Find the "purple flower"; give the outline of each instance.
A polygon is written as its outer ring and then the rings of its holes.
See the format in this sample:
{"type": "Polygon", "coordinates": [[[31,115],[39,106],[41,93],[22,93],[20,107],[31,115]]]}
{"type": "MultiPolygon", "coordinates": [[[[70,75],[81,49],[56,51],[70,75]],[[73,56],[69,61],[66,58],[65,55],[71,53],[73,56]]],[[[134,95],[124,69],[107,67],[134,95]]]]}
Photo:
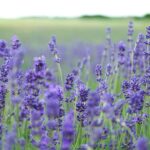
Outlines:
{"type": "Polygon", "coordinates": [[[34,83],[37,79],[35,72],[31,70],[28,70],[25,75],[26,79],[26,82],[29,83],[34,83]]]}
{"type": "Polygon", "coordinates": [[[73,69],[72,72],[74,76],[77,76],[79,74],[79,70],[77,69],[73,69]]]}
{"type": "Polygon", "coordinates": [[[137,150],[148,150],[149,149],[148,144],[148,140],[146,138],[142,137],[138,139],[136,145],[137,150]]]}
{"type": "Polygon", "coordinates": [[[131,81],[124,81],[122,85],[122,90],[124,94],[125,98],[129,98],[133,96],[131,95],[133,95],[141,90],[142,91],[141,87],[140,78],[136,76],[133,77],[129,80],[131,81]]]}
{"type": "Polygon", "coordinates": [[[25,149],[25,146],[26,142],[24,138],[20,138],[18,141],[20,145],[23,150],[25,149]]]}
{"type": "Polygon", "coordinates": [[[6,147],[3,149],[7,150],[10,150],[14,148],[12,147],[16,144],[17,140],[16,129],[16,125],[14,125],[12,131],[9,131],[6,135],[5,143],[4,147],[6,147]]]}
{"type": "Polygon", "coordinates": [[[6,41],[2,40],[0,40],[0,50],[2,50],[6,48],[6,41]]]}
{"type": "Polygon", "coordinates": [[[71,73],[67,75],[65,85],[66,90],[69,91],[73,88],[74,82],[75,77],[74,77],[73,73],[71,73]]]}
{"type": "Polygon", "coordinates": [[[146,35],[146,39],[150,39],[150,26],[148,26],[147,28],[146,26],[146,31],[147,31],[146,35]]]}
{"type": "Polygon", "coordinates": [[[130,89],[135,92],[140,90],[140,81],[138,77],[135,76],[131,78],[130,83],[130,89]]]}
{"type": "Polygon", "coordinates": [[[86,102],[88,100],[89,88],[88,90],[84,84],[79,84],[79,95],[80,99],[82,102],[86,102]]]}
{"type": "Polygon", "coordinates": [[[135,48],[134,53],[134,58],[133,62],[134,64],[134,68],[133,69],[134,73],[138,71],[139,69],[141,72],[142,73],[144,69],[144,64],[145,66],[144,61],[144,56],[146,52],[145,49],[146,51],[146,47],[144,42],[145,38],[146,37],[142,34],[139,34],[138,37],[135,48]]]}
{"type": "Polygon", "coordinates": [[[53,73],[49,70],[46,70],[45,76],[46,80],[50,82],[50,81],[54,81],[54,77],[53,73]]]}
{"type": "Polygon", "coordinates": [[[39,72],[43,73],[45,71],[46,67],[46,63],[45,56],[41,56],[43,57],[36,57],[34,60],[34,66],[36,74],[37,73],[41,73],[39,72]]]}
{"type": "Polygon", "coordinates": [[[102,109],[105,114],[106,114],[108,118],[113,119],[114,119],[114,115],[113,112],[114,114],[113,110],[113,106],[108,103],[104,105],[102,109]]]}
{"type": "Polygon", "coordinates": [[[106,93],[101,97],[101,101],[105,102],[103,103],[108,103],[112,105],[114,101],[114,99],[113,95],[109,94],[111,93],[106,93]]]}
{"type": "Polygon", "coordinates": [[[5,57],[9,55],[9,49],[7,47],[6,41],[2,40],[0,40],[0,57],[5,57]]]}
{"type": "Polygon", "coordinates": [[[82,126],[85,126],[85,123],[86,119],[85,121],[87,114],[86,110],[87,108],[87,104],[89,92],[89,89],[86,88],[85,84],[80,81],[78,84],[79,99],[78,100],[76,104],[76,111],[78,112],[77,117],[78,121],[80,121],[82,126]]]}
{"type": "Polygon", "coordinates": [[[63,98],[63,95],[62,90],[59,86],[53,85],[51,85],[46,93],[46,112],[49,118],[56,118],[60,117],[60,105],[63,98]]]}
{"type": "Polygon", "coordinates": [[[102,66],[99,64],[97,64],[95,70],[96,75],[97,77],[101,77],[102,75],[102,66]]]}
{"type": "Polygon", "coordinates": [[[120,41],[118,45],[119,52],[118,53],[118,58],[119,56],[118,61],[119,65],[121,65],[125,64],[126,59],[125,56],[126,46],[124,42],[122,41],[120,41]]]}
{"type": "Polygon", "coordinates": [[[62,59],[58,57],[59,58],[55,58],[54,61],[57,63],[61,63],[62,59]]]}
{"type": "Polygon", "coordinates": [[[15,34],[12,38],[12,49],[14,50],[18,49],[21,45],[20,41],[16,35],[15,34]]]}
{"type": "Polygon", "coordinates": [[[88,117],[91,119],[93,119],[94,116],[99,116],[100,112],[100,106],[99,108],[100,99],[99,94],[96,92],[91,92],[89,95],[89,97],[87,103],[87,109],[88,117]]]}
{"type": "Polygon", "coordinates": [[[49,118],[54,117],[55,118],[59,117],[59,103],[58,99],[54,96],[54,97],[49,98],[51,97],[48,98],[47,96],[46,105],[46,112],[49,118]]]}
{"type": "Polygon", "coordinates": [[[76,105],[76,110],[79,112],[83,112],[86,108],[87,107],[86,104],[82,103],[82,101],[78,101],[76,105]]]}
{"type": "Polygon", "coordinates": [[[5,106],[5,101],[6,93],[7,91],[5,86],[4,85],[0,85],[0,112],[2,108],[3,109],[5,106]]]}
{"type": "Polygon", "coordinates": [[[129,106],[130,104],[129,112],[132,113],[137,113],[142,110],[143,107],[144,97],[142,93],[138,92],[138,93],[132,95],[129,100],[129,106]]]}
{"type": "Polygon", "coordinates": [[[49,50],[50,50],[53,55],[54,53],[54,55],[58,53],[56,46],[56,37],[54,36],[52,36],[50,41],[49,44],[49,50]]]}
{"type": "Polygon", "coordinates": [[[128,24],[128,33],[129,39],[128,37],[128,42],[132,42],[133,41],[132,37],[134,32],[134,25],[132,21],[131,20],[128,24]]]}
{"type": "Polygon", "coordinates": [[[62,145],[61,149],[64,150],[70,150],[71,146],[72,142],[73,144],[75,134],[74,125],[74,114],[72,110],[65,116],[65,117],[63,125],[62,134],[62,145]]]}
{"type": "Polygon", "coordinates": [[[102,79],[100,79],[99,83],[99,87],[97,88],[97,92],[101,95],[102,95],[107,92],[108,86],[106,82],[107,81],[105,81],[102,79]]]}
{"type": "Polygon", "coordinates": [[[39,121],[42,115],[40,111],[34,110],[32,110],[31,113],[31,122],[39,121]]]}
{"type": "Polygon", "coordinates": [[[47,124],[48,129],[52,130],[56,130],[58,127],[58,122],[55,120],[49,120],[47,124]]]}
{"type": "Polygon", "coordinates": [[[106,69],[106,76],[109,76],[113,74],[112,70],[112,66],[109,64],[107,64],[106,69]]]}
{"type": "Polygon", "coordinates": [[[50,144],[50,138],[46,133],[42,135],[39,143],[39,146],[38,146],[40,150],[49,150],[50,144]]]}

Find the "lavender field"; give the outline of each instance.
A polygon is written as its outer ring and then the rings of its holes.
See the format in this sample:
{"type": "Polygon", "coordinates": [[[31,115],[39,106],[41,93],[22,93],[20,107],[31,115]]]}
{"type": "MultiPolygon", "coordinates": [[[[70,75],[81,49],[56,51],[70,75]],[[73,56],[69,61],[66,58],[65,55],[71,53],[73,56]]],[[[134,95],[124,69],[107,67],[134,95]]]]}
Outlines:
{"type": "Polygon", "coordinates": [[[0,23],[0,120],[0,150],[150,150],[150,82],[150,27],[149,20],[114,19],[90,20],[72,19],[68,20],[62,19],[56,19],[52,20],[44,19],[30,19],[2,20],[1,18],[0,23]]]}

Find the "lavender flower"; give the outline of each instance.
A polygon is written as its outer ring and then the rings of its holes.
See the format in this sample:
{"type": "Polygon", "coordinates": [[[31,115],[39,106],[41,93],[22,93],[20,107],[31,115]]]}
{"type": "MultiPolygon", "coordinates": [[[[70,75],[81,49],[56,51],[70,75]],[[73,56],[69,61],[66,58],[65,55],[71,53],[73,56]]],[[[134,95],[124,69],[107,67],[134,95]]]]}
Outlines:
{"type": "Polygon", "coordinates": [[[49,150],[50,146],[50,141],[51,141],[49,136],[45,133],[46,134],[42,135],[39,143],[39,146],[38,146],[40,150],[49,150]]]}
{"type": "Polygon", "coordinates": [[[146,37],[148,39],[150,39],[150,26],[149,26],[147,27],[146,28],[146,32],[147,30],[146,37]]]}
{"type": "Polygon", "coordinates": [[[13,146],[15,146],[17,140],[15,139],[17,138],[16,131],[16,125],[14,125],[12,131],[11,131],[6,134],[5,145],[4,144],[5,150],[9,150],[13,149],[13,146]]]}
{"type": "Polygon", "coordinates": [[[0,57],[4,57],[9,56],[9,51],[10,51],[7,47],[6,41],[2,40],[0,40],[0,57]]]}
{"type": "Polygon", "coordinates": [[[49,118],[54,117],[55,118],[59,117],[59,100],[56,92],[54,86],[52,90],[52,86],[50,90],[50,91],[47,92],[46,99],[47,97],[46,104],[46,111],[49,118]]]}
{"type": "Polygon", "coordinates": [[[52,53],[53,55],[54,53],[54,55],[58,53],[56,46],[56,38],[57,37],[53,36],[52,35],[51,40],[49,43],[49,48],[52,53]]]}
{"type": "Polygon", "coordinates": [[[96,75],[97,77],[102,76],[102,66],[98,64],[97,64],[95,69],[96,75]]]}
{"type": "Polygon", "coordinates": [[[88,117],[91,119],[93,119],[94,116],[99,116],[100,112],[100,106],[99,108],[100,99],[99,94],[96,92],[91,92],[89,95],[89,97],[87,103],[87,109],[88,117]]]}
{"type": "Polygon", "coordinates": [[[137,142],[136,146],[137,150],[148,150],[149,149],[148,146],[148,140],[146,138],[142,137],[138,139],[137,142]]]}
{"type": "Polygon", "coordinates": [[[87,89],[84,83],[80,82],[79,81],[78,86],[79,98],[76,104],[76,111],[78,112],[77,117],[78,121],[80,121],[82,126],[86,126],[87,124],[85,123],[87,118],[86,119],[87,115],[87,111],[86,113],[87,109],[87,104],[89,93],[89,89],[87,89]]]}
{"type": "Polygon", "coordinates": [[[137,113],[142,110],[143,107],[144,97],[142,93],[137,93],[135,94],[130,98],[129,103],[130,107],[128,111],[131,113],[137,113]]]}
{"type": "Polygon", "coordinates": [[[3,109],[5,107],[5,103],[6,93],[7,91],[5,86],[4,85],[0,85],[0,112],[2,108],[3,109]]]}
{"type": "Polygon", "coordinates": [[[106,76],[109,76],[113,74],[112,70],[112,66],[109,64],[107,64],[106,69],[106,76]]]}
{"type": "Polygon", "coordinates": [[[128,42],[132,42],[134,40],[132,38],[134,30],[134,26],[132,21],[131,20],[128,24],[128,42]]]}
{"type": "Polygon", "coordinates": [[[145,47],[146,49],[144,41],[145,39],[143,34],[139,34],[138,37],[135,48],[134,53],[134,61],[133,59],[134,63],[133,61],[134,67],[133,69],[134,73],[138,71],[136,70],[140,70],[142,73],[144,70],[145,65],[144,62],[145,57],[144,59],[144,57],[145,47]]]}
{"type": "Polygon", "coordinates": [[[12,38],[12,49],[14,50],[18,49],[21,45],[20,41],[16,35],[15,34],[12,38]]]}
{"type": "Polygon", "coordinates": [[[46,66],[45,57],[43,56],[41,57],[35,58],[34,60],[34,64],[35,72],[37,76],[42,77],[44,76],[46,70],[46,66]]]}
{"type": "Polygon", "coordinates": [[[126,46],[124,42],[122,41],[120,41],[118,45],[119,53],[118,52],[119,60],[118,61],[119,65],[123,65],[125,62],[126,61],[125,56],[126,46]]]}
{"type": "Polygon", "coordinates": [[[73,117],[74,119],[74,114],[72,110],[65,116],[65,117],[63,125],[62,134],[62,144],[61,149],[64,150],[70,150],[71,148],[71,144],[73,143],[75,134],[74,126],[74,122],[73,117]]]}
{"type": "Polygon", "coordinates": [[[84,84],[79,84],[79,93],[80,99],[82,102],[86,102],[88,100],[89,88],[88,90],[84,84]]]}
{"type": "Polygon", "coordinates": [[[67,75],[65,85],[66,90],[69,91],[73,88],[74,82],[74,75],[71,73],[67,75]]]}

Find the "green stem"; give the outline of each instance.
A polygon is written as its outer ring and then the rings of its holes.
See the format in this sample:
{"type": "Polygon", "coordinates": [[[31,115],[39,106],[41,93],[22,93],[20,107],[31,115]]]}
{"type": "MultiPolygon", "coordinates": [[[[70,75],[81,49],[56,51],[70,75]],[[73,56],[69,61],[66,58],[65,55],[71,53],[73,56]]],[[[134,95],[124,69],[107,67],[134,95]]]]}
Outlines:
{"type": "MultiPolygon", "coordinates": [[[[60,81],[63,88],[64,83],[63,81],[62,70],[60,64],[61,63],[57,63],[58,71],[60,76],[58,77],[60,77],[60,81]]],[[[55,55],[55,59],[58,59],[58,55],[56,53],[55,55]]]]}

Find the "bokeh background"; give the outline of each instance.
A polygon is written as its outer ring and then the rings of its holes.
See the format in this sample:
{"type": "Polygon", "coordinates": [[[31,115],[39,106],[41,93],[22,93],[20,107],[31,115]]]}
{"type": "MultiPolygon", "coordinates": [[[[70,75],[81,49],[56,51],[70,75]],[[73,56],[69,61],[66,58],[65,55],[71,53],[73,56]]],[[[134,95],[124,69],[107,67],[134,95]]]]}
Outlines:
{"type": "Polygon", "coordinates": [[[127,1],[114,0],[113,2],[106,0],[105,1],[99,0],[88,1],[88,2],[84,0],[80,1],[77,0],[76,2],[67,0],[60,1],[56,0],[57,1],[46,0],[40,1],[30,0],[24,1],[16,0],[12,1],[6,0],[1,2],[1,6],[3,6],[0,10],[0,39],[5,39],[9,44],[13,35],[17,35],[22,42],[22,46],[25,50],[25,60],[24,67],[27,68],[32,62],[32,58],[35,56],[44,55],[48,56],[48,43],[52,35],[55,35],[57,39],[57,43],[62,54],[64,59],[63,64],[68,63],[73,64],[76,60],[81,58],[86,55],[88,46],[88,51],[92,51],[94,58],[97,52],[97,48],[105,39],[105,28],[110,27],[112,31],[111,35],[114,42],[118,42],[121,40],[127,40],[127,29],[129,21],[133,21],[135,30],[134,36],[135,40],[139,32],[145,33],[145,27],[150,25],[149,4],[148,0],[143,0],[142,3],[134,0],[132,1],[127,0],[127,1]]]}

